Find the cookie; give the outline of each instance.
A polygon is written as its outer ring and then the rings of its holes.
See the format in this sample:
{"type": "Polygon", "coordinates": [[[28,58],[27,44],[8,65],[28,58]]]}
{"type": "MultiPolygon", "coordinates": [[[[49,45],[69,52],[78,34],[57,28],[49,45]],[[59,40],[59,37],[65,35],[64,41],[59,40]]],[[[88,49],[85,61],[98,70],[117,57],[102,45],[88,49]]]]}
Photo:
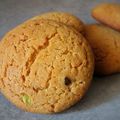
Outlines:
{"type": "Polygon", "coordinates": [[[48,12],[50,13],[45,13],[39,16],[37,16],[31,19],[46,19],[55,20],[55,21],[63,23],[69,26],[72,26],[73,27],[80,32],[83,32],[84,25],[82,21],[75,16],[71,14],[63,12],[48,12]]]}
{"type": "Polygon", "coordinates": [[[97,20],[103,23],[108,25],[109,26],[117,30],[120,30],[120,4],[116,3],[117,4],[109,3],[103,3],[105,4],[101,4],[94,8],[92,12],[92,16],[97,20]]]}
{"type": "Polygon", "coordinates": [[[95,73],[97,73],[99,75],[108,75],[114,73],[120,72],[120,33],[117,31],[113,30],[113,29],[103,25],[97,24],[92,24],[90,25],[86,25],[85,30],[85,36],[90,44],[92,48],[95,55],[95,73]]]}
{"type": "Polygon", "coordinates": [[[89,45],[85,39],[79,32],[72,28],[60,23],[50,20],[32,20],[27,22],[26,22],[14,29],[7,33],[0,44],[0,84],[1,92],[13,103],[17,106],[27,111],[39,113],[53,113],[62,111],[68,108],[80,100],[83,96],[87,90],[90,84],[92,77],[94,66],[94,60],[93,55],[91,49],[89,45]]]}

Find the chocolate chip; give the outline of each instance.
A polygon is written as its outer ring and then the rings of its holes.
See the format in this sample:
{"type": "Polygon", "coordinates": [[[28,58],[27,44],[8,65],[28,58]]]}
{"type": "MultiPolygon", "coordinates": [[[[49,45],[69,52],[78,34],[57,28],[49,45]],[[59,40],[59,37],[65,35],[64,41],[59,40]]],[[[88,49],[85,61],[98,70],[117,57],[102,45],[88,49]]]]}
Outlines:
{"type": "Polygon", "coordinates": [[[71,80],[67,77],[66,76],[64,80],[66,80],[64,82],[66,86],[67,84],[67,86],[71,84],[71,80]]]}

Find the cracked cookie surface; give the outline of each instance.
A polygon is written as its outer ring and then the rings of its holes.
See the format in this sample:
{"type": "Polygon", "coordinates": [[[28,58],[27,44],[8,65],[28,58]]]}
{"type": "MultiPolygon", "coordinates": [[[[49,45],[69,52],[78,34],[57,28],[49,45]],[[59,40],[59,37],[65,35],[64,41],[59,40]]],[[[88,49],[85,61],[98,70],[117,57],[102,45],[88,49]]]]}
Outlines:
{"type": "Polygon", "coordinates": [[[119,32],[112,29],[106,26],[98,24],[92,24],[90,25],[86,25],[85,30],[85,36],[93,49],[93,50],[95,57],[95,72],[100,75],[106,75],[114,73],[120,72],[120,34],[119,32]]]}
{"type": "Polygon", "coordinates": [[[47,12],[49,13],[45,13],[39,16],[37,16],[31,19],[46,19],[55,20],[55,21],[63,23],[69,26],[71,26],[77,30],[82,33],[84,32],[84,25],[82,21],[80,19],[73,15],[68,13],[62,12],[47,12]]]}
{"type": "Polygon", "coordinates": [[[80,100],[87,90],[91,81],[94,67],[94,61],[92,52],[88,44],[84,38],[80,33],[73,29],[67,26],[57,22],[50,20],[31,20],[24,23],[7,33],[0,43],[0,84],[1,92],[13,103],[17,106],[27,111],[41,113],[51,113],[63,111],[63,110],[68,108],[80,100]]]}

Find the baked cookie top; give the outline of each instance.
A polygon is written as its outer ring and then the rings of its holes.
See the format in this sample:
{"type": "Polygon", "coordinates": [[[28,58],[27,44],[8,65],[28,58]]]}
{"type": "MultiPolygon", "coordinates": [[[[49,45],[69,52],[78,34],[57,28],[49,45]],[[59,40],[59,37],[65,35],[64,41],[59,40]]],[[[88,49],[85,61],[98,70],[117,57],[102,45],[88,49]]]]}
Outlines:
{"type": "Polygon", "coordinates": [[[95,7],[92,11],[92,16],[99,21],[115,29],[120,30],[120,4],[116,3],[102,3],[104,4],[100,4],[95,7]]]}
{"type": "Polygon", "coordinates": [[[103,25],[99,24],[90,24],[85,26],[85,36],[88,41],[90,44],[93,50],[95,57],[95,72],[100,75],[108,75],[114,73],[120,72],[120,33],[117,31],[113,29],[103,25]]]}
{"type": "Polygon", "coordinates": [[[73,29],[67,26],[57,22],[50,20],[32,20],[22,24],[9,32],[5,36],[2,40],[0,44],[0,87],[3,94],[13,103],[17,106],[25,110],[33,112],[42,113],[48,113],[59,112],[69,107],[78,101],[83,96],[87,89],[91,81],[94,67],[94,61],[92,52],[88,44],[85,39],[80,33],[73,29]]]}
{"type": "Polygon", "coordinates": [[[78,18],[75,16],[71,14],[64,12],[47,12],[49,13],[45,13],[39,16],[37,16],[31,19],[40,19],[38,18],[42,19],[46,19],[55,20],[55,21],[63,23],[69,26],[72,26],[73,27],[80,32],[83,32],[84,26],[83,22],[78,18]]]}

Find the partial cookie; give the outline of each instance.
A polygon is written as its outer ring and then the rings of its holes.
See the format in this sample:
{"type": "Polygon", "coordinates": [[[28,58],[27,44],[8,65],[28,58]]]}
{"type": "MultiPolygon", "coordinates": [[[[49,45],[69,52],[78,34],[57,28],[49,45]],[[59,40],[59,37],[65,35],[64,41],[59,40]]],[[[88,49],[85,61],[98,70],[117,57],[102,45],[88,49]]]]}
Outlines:
{"type": "Polygon", "coordinates": [[[115,29],[120,30],[120,4],[116,3],[116,4],[111,3],[107,3],[105,4],[101,4],[94,8],[92,12],[92,16],[99,21],[105,24],[106,24],[111,27],[115,29]]]}
{"type": "Polygon", "coordinates": [[[92,52],[88,44],[83,36],[78,32],[76,30],[57,22],[49,20],[31,20],[19,26],[11,31],[7,34],[5,36],[0,44],[0,85],[2,93],[13,103],[17,106],[25,110],[33,112],[42,113],[51,113],[63,111],[71,106],[81,99],[87,90],[92,78],[94,66],[94,61],[92,52]]]}
{"type": "Polygon", "coordinates": [[[95,55],[95,72],[100,75],[106,75],[114,73],[120,72],[120,34],[119,32],[112,29],[106,26],[101,25],[97,24],[93,24],[89,25],[86,25],[85,30],[85,36],[93,49],[93,51],[95,55]]]}
{"type": "Polygon", "coordinates": [[[73,27],[80,32],[83,32],[84,25],[82,21],[75,16],[71,14],[63,12],[48,12],[50,13],[46,13],[39,16],[37,16],[31,19],[40,19],[38,18],[46,19],[55,20],[55,21],[63,23],[69,26],[72,26],[73,27]]]}

